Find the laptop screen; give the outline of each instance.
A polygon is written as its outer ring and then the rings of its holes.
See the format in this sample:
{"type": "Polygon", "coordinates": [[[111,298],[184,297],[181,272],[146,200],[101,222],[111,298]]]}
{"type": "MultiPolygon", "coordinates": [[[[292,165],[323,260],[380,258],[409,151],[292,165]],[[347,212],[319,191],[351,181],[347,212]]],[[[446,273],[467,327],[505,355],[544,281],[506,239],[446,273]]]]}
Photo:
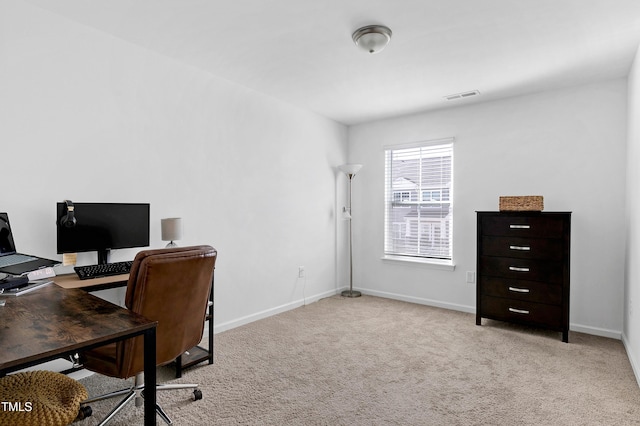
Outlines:
{"type": "Polygon", "coordinates": [[[16,251],[15,246],[10,227],[9,222],[8,213],[0,213],[0,256],[8,254],[14,254],[16,251]]]}

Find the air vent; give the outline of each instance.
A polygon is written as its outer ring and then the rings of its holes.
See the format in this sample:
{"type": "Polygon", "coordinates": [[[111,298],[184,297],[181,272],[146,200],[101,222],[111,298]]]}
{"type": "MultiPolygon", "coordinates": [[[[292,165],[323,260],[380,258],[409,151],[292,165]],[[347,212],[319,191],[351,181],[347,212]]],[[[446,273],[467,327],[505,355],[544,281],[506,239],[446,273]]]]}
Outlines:
{"type": "Polygon", "coordinates": [[[474,91],[470,91],[451,95],[445,96],[445,99],[450,100],[448,101],[471,97],[479,95],[481,93],[477,90],[472,90],[474,91]]]}

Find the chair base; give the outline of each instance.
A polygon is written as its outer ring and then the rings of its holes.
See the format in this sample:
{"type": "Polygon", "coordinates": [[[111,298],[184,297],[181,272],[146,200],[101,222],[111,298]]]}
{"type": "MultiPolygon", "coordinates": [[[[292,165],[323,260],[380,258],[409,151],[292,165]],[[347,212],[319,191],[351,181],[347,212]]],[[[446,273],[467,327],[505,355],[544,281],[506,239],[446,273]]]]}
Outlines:
{"type": "MultiPolygon", "coordinates": [[[[91,413],[91,409],[87,404],[123,395],[126,395],[107,415],[99,424],[101,426],[107,425],[114,417],[118,413],[131,401],[135,399],[135,404],[137,408],[143,405],[144,392],[145,388],[143,374],[141,373],[135,376],[134,383],[132,387],[120,390],[85,400],[81,402],[81,410],[85,410],[85,412],[91,413]]],[[[157,384],[156,391],[172,390],[179,389],[194,389],[194,400],[202,399],[202,393],[196,384],[157,384]]],[[[156,412],[168,426],[174,423],[158,403],[156,403],[156,412]]]]}

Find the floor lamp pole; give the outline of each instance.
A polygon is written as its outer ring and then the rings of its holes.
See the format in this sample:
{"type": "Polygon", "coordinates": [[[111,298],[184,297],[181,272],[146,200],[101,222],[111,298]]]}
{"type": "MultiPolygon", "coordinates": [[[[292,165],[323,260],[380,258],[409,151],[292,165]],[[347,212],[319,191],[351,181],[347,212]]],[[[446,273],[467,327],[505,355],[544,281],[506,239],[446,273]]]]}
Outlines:
{"type": "Polygon", "coordinates": [[[349,216],[349,250],[350,284],[350,289],[342,292],[341,295],[345,297],[361,297],[361,292],[353,290],[353,267],[352,244],[353,235],[352,228],[352,179],[355,173],[348,173],[347,175],[349,179],[349,216]]]}

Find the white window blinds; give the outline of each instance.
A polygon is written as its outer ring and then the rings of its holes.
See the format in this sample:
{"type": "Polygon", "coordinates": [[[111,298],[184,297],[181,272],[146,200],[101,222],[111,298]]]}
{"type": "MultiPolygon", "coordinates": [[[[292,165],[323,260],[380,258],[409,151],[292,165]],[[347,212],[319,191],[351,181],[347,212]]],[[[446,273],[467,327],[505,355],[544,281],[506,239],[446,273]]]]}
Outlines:
{"type": "Polygon", "coordinates": [[[409,146],[393,147],[385,149],[385,255],[404,256],[448,260],[452,260],[453,172],[453,139],[426,142],[409,146]]]}

